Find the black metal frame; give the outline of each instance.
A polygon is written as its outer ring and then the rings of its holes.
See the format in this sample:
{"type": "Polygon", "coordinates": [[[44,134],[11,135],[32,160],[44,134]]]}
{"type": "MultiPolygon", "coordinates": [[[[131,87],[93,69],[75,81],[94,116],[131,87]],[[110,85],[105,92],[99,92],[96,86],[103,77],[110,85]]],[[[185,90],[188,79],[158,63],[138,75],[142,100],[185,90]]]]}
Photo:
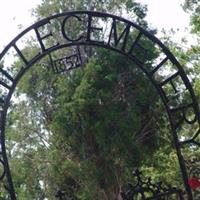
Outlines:
{"type": "MultiPolygon", "coordinates": [[[[26,71],[44,56],[49,55],[54,51],[75,46],[93,46],[106,48],[122,54],[132,61],[144,72],[156,89],[162,100],[167,112],[171,126],[171,130],[174,143],[180,165],[180,169],[182,173],[183,181],[187,195],[186,199],[193,200],[193,195],[191,189],[188,183],[188,174],[185,161],[182,152],[182,148],[190,148],[191,145],[200,147],[200,144],[197,139],[199,137],[200,113],[193,89],[187,76],[182,67],[166,46],[158,39],[153,35],[136,24],[130,21],[120,17],[105,13],[89,11],[73,11],[51,16],[36,23],[25,30],[10,42],[5,48],[0,55],[0,61],[2,61],[11,48],[14,50],[16,56],[23,61],[23,65],[17,73],[13,74],[9,66],[4,66],[0,68],[0,77],[1,75],[0,85],[2,92],[0,95],[0,139],[1,143],[0,154],[0,163],[4,170],[0,177],[0,181],[3,181],[8,192],[12,200],[16,200],[16,197],[6,153],[5,138],[5,127],[7,111],[9,107],[10,100],[17,84],[26,71]],[[142,58],[135,53],[136,49],[140,51],[145,56],[148,52],[148,47],[143,46],[142,38],[144,38],[156,46],[164,57],[158,61],[155,60],[155,67],[150,69],[143,60],[144,57],[142,58]],[[19,48],[19,42],[27,34],[32,32],[35,36],[38,47],[38,53],[33,57],[29,59],[25,56],[23,50],[19,48]],[[67,22],[70,18],[78,21],[77,22],[86,24],[84,31],[83,29],[84,34],[78,33],[77,38],[70,38],[67,32],[67,22]],[[110,31],[108,35],[99,39],[93,37],[93,32],[98,32],[103,34],[103,27],[96,27],[93,23],[94,20],[102,20],[111,20],[110,31]],[[54,35],[53,30],[43,36],[41,29],[51,26],[56,20],[60,23],[60,28],[59,33],[63,40],[59,42],[54,35]],[[162,80],[157,80],[155,74],[162,70],[168,69],[169,65],[173,66],[172,74],[164,74],[162,80]],[[184,126],[187,126],[191,133],[190,132],[191,137],[186,139],[179,138],[179,134],[184,126]],[[134,29],[139,34],[132,41],[132,45],[128,47],[127,42],[130,38],[130,30],[134,29]],[[180,93],[184,94],[187,93],[187,103],[182,104],[179,98],[180,93]],[[46,41],[52,38],[55,42],[52,46],[48,47],[46,41]],[[123,24],[124,30],[119,33],[119,29],[117,29],[118,23],[123,24]],[[166,84],[172,88],[170,92],[165,90],[166,84]],[[174,105],[171,99],[172,96],[178,104],[174,105]],[[193,127],[197,127],[197,132],[193,133],[193,127]],[[179,88],[180,84],[184,86],[184,90],[179,88]],[[194,119],[190,119],[192,114],[194,119]]],[[[72,57],[67,57],[68,59],[72,57]]]]}

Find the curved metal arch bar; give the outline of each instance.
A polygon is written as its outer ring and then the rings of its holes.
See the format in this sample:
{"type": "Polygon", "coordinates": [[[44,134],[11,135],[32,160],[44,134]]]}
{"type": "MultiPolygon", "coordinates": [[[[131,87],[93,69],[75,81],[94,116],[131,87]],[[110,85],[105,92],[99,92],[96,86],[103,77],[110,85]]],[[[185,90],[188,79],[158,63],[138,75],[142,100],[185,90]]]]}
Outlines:
{"type": "Polygon", "coordinates": [[[188,177],[183,156],[181,152],[181,146],[190,143],[197,143],[195,140],[197,133],[195,133],[191,140],[183,141],[179,140],[177,132],[181,127],[183,123],[191,126],[195,123],[200,124],[200,115],[199,109],[194,92],[188,78],[180,64],[166,46],[158,39],[153,35],[136,24],[130,21],[120,17],[105,13],[88,11],[75,11],[55,15],[42,20],[29,27],[20,34],[8,44],[0,55],[0,61],[4,59],[4,57],[11,48],[15,50],[17,56],[25,64],[14,76],[10,71],[8,67],[4,67],[0,68],[0,74],[3,80],[0,80],[0,84],[4,91],[4,95],[0,96],[1,110],[1,122],[0,126],[1,140],[1,152],[0,163],[4,166],[5,172],[0,179],[4,179],[7,183],[6,187],[10,195],[12,200],[16,199],[13,185],[6,154],[5,139],[5,124],[7,111],[11,97],[18,82],[25,73],[30,67],[44,56],[56,50],[72,46],[83,45],[92,45],[109,49],[120,53],[126,56],[134,62],[138,67],[142,69],[157,90],[166,108],[171,126],[173,138],[179,161],[185,187],[188,195],[188,199],[192,200],[193,199],[191,190],[188,184],[188,177]],[[142,37],[149,41],[154,45],[160,48],[165,57],[158,62],[153,69],[146,68],[145,57],[141,57],[135,53],[138,48],[144,55],[149,52],[142,42],[142,37]],[[30,59],[27,59],[22,50],[19,49],[18,42],[30,31],[34,32],[39,46],[38,53],[30,59]],[[175,106],[171,104],[169,97],[171,95],[176,95],[180,92],[177,86],[181,82],[185,87],[185,91],[189,92],[190,100],[187,104],[175,106]],[[77,38],[73,39],[67,34],[66,23],[69,18],[73,18],[75,20],[85,26],[84,34],[78,33],[77,38]],[[97,31],[101,32],[103,28],[95,26],[94,20],[105,20],[107,19],[111,20],[110,30],[109,34],[102,39],[93,38],[93,32],[97,31]],[[52,31],[43,36],[40,30],[52,25],[53,20],[57,20],[61,25],[59,30],[64,40],[64,43],[57,41],[52,31]],[[155,75],[160,70],[168,67],[167,61],[171,64],[176,71],[168,77],[163,77],[163,80],[156,80],[155,75]],[[50,38],[55,40],[54,46],[47,47],[45,41],[50,38]],[[195,118],[191,120],[186,117],[188,109],[192,110],[194,117],[195,118]],[[165,90],[166,85],[171,86],[173,90],[171,94],[167,94],[165,90]],[[124,30],[120,34],[117,28],[119,23],[123,24],[124,30]],[[131,38],[131,31],[137,32],[135,39],[131,38]],[[127,47],[127,41],[133,40],[131,46],[127,47]],[[181,116],[181,120],[176,118],[177,113],[181,116]]]}

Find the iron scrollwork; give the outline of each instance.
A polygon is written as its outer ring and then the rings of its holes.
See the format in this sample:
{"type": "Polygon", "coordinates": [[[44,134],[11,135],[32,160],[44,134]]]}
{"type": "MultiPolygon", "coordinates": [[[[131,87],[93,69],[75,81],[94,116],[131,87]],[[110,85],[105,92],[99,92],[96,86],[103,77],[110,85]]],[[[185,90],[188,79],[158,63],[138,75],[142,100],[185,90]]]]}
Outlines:
{"type": "MultiPolygon", "coordinates": [[[[122,200],[171,200],[169,199],[176,200],[184,200],[183,195],[183,191],[175,187],[170,186],[165,186],[162,182],[154,183],[150,177],[145,180],[144,179],[141,172],[137,169],[132,173],[136,182],[135,184],[129,183],[128,184],[126,188],[122,193],[121,191],[121,196],[122,200]]],[[[60,190],[56,193],[55,197],[59,200],[75,200],[73,197],[60,190]]]]}
{"type": "Polygon", "coordinates": [[[133,174],[133,175],[136,181],[136,184],[133,184],[129,183],[127,188],[126,191],[125,191],[121,193],[123,200],[134,200],[138,199],[145,200],[168,200],[170,199],[183,200],[183,192],[175,187],[170,186],[165,186],[162,182],[154,183],[153,183],[151,178],[150,177],[145,181],[142,176],[142,172],[140,172],[137,168],[133,174]]]}

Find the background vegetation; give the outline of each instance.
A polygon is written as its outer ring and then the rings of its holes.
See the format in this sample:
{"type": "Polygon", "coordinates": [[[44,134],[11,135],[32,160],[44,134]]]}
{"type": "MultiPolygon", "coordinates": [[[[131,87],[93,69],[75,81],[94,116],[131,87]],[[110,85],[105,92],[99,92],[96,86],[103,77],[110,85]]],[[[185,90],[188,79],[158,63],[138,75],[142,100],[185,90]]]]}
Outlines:
{"type": "MultiPolygon", "coordinates": [[[[170,132],[169,123],[162,104],[155,90],[145,76],[131,61],[119,54],[104,49],[91,48],[85,52],[86,62],[82,68],[71,71],[67,74],[56,75],[42,65],[49,62],[46,57],[32,67],[19,83],[15,96],[18,100],[13,101],[9,113],[9,117],[7,125],[7,145],[10,164],[18,199],[22,200],[33,199],[42,200],[46,199],[51,200],[55,199],[56,190],[64,191],[75,199],[88,200],[92,199],[103,200],[120,200],[123,186],[129,181],[133,181],[132,172],[135,168],[140,168],[146,176],[150,176],[156,181],[163,181],[167,184],[182,186],[181,176],[170,132]]],[[[147,8],[135,1],[108,0],[104,1],[90,0],[75,1],[67,0],[43,0],[41,4],[34,10],[34,14],[38,19],[46,17],[52,14],[70,10],[97,10],[121,15],[125,12],[134,20],[146,29],[152,31],[145,19],[147,8]]],[[[199,45],[193,46],[185,52],[181,48],[178,52],[174,43],[166,40],[173,52],[180,58],[184,65],[192,62],[192,66],[188,72],[193,78],[193,84],[199,100],[199,45]]],[[[191,23],[193,32],[199,42],[200,20],[199,16],[200,4],[196,1],[185,1],[184,9],[191,14],[191,23]]],[[[150,67],[158,54],[154,46],[150,46],[150,53],[146,61],[150,67]]],[[[27,54],[32,54],[34,50],[34,48],[25,49],[27,54]]],[[[17,68],[20,64],[19,60],[14,67],[17,68]]]]}

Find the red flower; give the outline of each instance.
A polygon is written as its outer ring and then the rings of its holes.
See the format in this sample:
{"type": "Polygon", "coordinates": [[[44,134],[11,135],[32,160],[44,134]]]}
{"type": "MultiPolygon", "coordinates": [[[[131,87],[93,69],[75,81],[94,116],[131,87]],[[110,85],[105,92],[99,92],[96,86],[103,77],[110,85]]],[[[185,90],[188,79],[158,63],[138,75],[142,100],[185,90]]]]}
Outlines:
{"type": "Polygon", "coordinates": [[[193,177],[189,179],[188,182],[188,183],[193,190],[196,190],[199,186],[200,188],[200,180],[194,177],[193,177]]]}

